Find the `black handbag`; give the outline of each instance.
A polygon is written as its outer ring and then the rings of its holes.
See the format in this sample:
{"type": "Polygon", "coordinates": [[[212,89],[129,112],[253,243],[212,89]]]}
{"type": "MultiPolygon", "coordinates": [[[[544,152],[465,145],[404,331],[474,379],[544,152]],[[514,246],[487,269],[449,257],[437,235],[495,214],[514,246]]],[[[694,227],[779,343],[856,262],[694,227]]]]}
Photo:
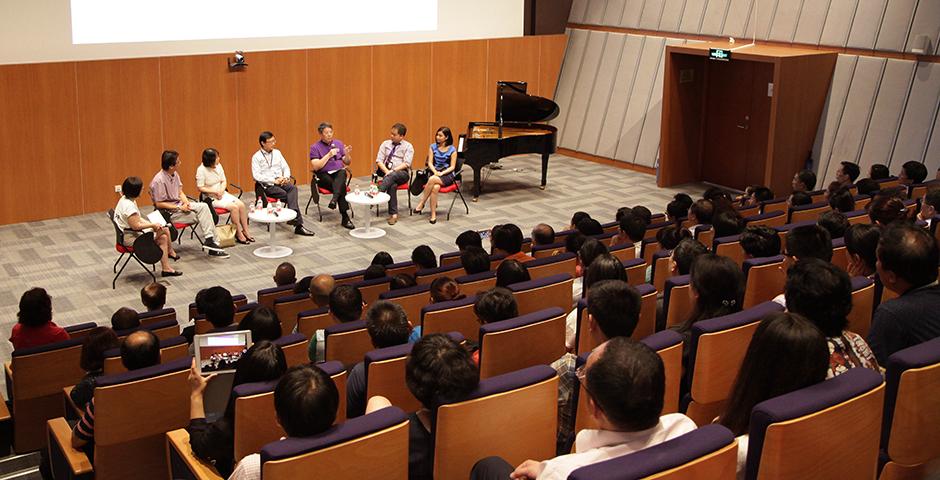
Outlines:
{"type": "Polygon", "coordinates": [[[409,190],[411,195],[416,196],[421,195],[428,180],[429,176],[429,172],[426,170],[419,170],[416,171],[409,190]]]}

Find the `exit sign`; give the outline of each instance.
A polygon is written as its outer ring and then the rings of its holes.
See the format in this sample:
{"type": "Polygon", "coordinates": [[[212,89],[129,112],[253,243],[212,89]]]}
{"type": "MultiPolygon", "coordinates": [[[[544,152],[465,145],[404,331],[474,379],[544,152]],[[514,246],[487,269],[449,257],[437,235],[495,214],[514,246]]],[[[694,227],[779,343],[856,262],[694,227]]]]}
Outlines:
{"type": "Polygon", "coordinates": [[[731,57],[731,50],[726,49],[714,48],[709,48],[709,59],[713,60],[722,61],[730,61],[731,57]]]}

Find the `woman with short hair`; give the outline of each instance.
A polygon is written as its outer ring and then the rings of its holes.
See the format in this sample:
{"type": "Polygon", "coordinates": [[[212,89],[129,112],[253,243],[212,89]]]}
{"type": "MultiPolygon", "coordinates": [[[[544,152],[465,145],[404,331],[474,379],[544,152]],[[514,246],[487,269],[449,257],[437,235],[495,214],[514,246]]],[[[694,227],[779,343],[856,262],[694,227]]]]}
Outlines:
{"type": "Polygon", "coordinates": [[[232,222],[236,229],[236,242],[246,245],[254,240],[249,231],[248,214],[245,204],[238,198],[227,191],[228,182],[223,168],[220,162],[220,154],[214,148],[206,148],[202,154],[202,163],[196,169],[196,185],[202,196],[210,198],[212,206],[229,210],[232,222]]]}
{"type": "Polygon", "coordinates": [[[183,275],[181,271],[175,271],[169,263],[168,258],[176,260],[180,258],[173,249],[169,228],[150,222],[140,213],[137,203],[137,199],[140,195],[143,185],[140,177],[132,176],[126,178],[122,184],[122,195],[114,210],[114,221],[123,232],[122,242],[124,246],[132,246],[136,238],[144,233],[144,229],[151,229],[154,234],[154,240],[163,253],[160,261],[162,269],[161,276],[166,277],[183,275]]]}

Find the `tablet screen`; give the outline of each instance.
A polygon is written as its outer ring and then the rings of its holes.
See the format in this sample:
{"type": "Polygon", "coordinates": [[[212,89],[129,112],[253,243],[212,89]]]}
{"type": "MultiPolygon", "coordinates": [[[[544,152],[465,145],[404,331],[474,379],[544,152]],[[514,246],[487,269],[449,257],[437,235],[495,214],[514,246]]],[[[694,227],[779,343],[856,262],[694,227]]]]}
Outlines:
{"type": "Polygon", "coordinates": [[[205,375],[213,373],[230,372],[235,370],[238,361],[251,345],[251,331],[234,331],[197,335],[194,339],[194,353],[197,359],[197,366],[201,374],[205,375]]]}

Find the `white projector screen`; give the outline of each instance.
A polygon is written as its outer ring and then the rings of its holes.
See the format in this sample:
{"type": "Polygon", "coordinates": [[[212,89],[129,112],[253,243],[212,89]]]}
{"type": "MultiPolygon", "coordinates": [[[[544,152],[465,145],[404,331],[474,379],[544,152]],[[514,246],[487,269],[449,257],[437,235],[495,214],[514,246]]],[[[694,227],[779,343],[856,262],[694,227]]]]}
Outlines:
{"type": "Polygon", "coordinates": [[[72,44],[93,44],[277,37],[299,36],[434,31],[438,28],[438,0],[209,0],[71,0],[72,44]]]}

